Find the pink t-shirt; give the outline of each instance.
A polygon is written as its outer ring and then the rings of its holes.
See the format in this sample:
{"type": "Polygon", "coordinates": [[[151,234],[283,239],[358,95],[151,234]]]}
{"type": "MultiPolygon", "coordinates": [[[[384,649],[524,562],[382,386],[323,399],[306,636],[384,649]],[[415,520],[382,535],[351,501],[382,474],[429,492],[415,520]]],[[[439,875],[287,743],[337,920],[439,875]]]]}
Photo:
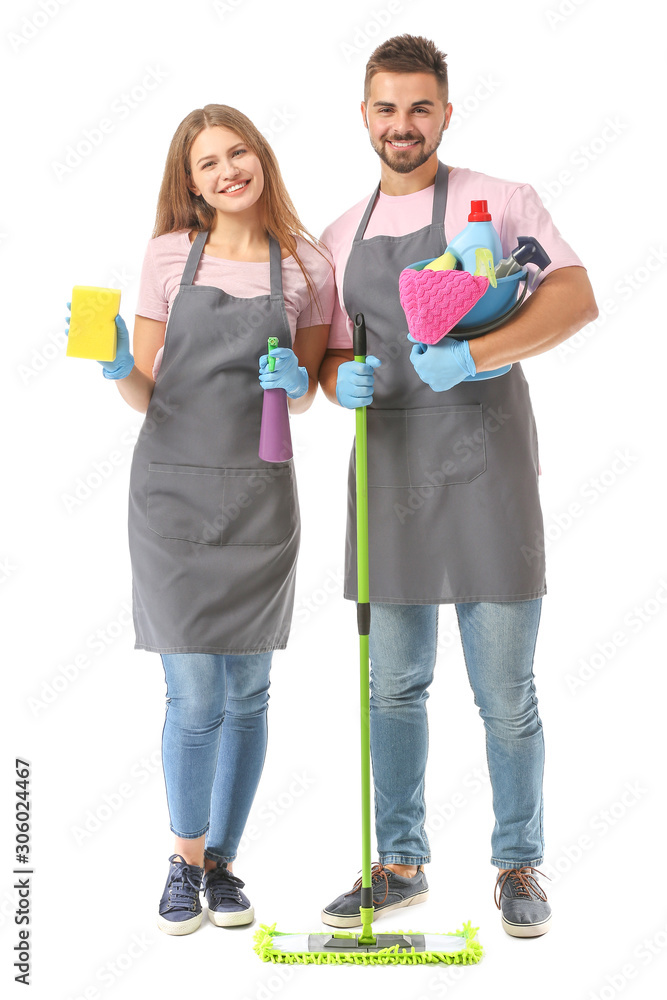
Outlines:
{"type": "MultiPolygon", "coordinates": [[[[298,252],[319,298],[319,305],[312,301],[300,267],[293,256],[285,257],[281,263],[284,302],[293,342],[297,329],[329,323],[334,305],[335,289],[333,270],[330,256],[323,247],[323,257],[307,240],[297,237],[298,252]]],[[[191,245],[187,229],[153,238],[148,245],[143,262],[136,315],[166,322],[178,291],[191,245]]],[[[222,259],[208,254],[204,250],[192,284],[219,287],[234,297],[247,298],[270,293],[270,262],[245,262],[222,259]]],[[[153,368],[153,378],[157,376],[163,352],[161,347],[156,356],[153,368]]]]}
{"type": "MultiPolygon", "coordinates": [[[[531,236],[537,239],[551,259],[551,264],[539,275],[538,284],[546,274],[565,266],[583,266],[582,262],[561,236],[532,186],[500,179],[467,169],[455,167],[450,171],[445,216],[445,235],[449,241],[467,225],[471,200],[486,199],[494,226],[499,231],[504,257],[517,246],[517,236],[531,236]]],[[[343,276],[353,240],[370,194],[325,229],[321,239],[332,253],[335,263],[337,292],[328,344],[329,348],[348,348],[352,346],[352,322],[346,313],[343,298],[343,276]]],[[[364,235],[365,240],[379,235],[402,236],[431,224],[434,185],[432,185],[415,193],[402,196],[389,196],[380,192],[364,235]]]]}

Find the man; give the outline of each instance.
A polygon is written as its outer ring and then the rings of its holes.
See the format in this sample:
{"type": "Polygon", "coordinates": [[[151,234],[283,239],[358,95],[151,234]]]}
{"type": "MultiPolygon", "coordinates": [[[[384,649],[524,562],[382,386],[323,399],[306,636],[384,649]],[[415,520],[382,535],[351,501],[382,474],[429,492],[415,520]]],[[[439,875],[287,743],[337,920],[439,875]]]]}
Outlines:
{"type": "MultiPolygon", "coordinates": [[[[451,117],[445,56],[427,39],[403,34],[380,45],[368,61],[361,112],[381,169],[379,190],[339,218],[321,236],[335,258],[338,293],[329,346],[319,377],[328,399],[346,407],[368,406],[370,575],[371,737],[379,862],[372,868],[376,914],[421,901],[429,894],[423,865],[431,860],[425,831],[424,784],[428,736],[425,704],[435,664],[438,604],[455,603],[469,679],[484,723],[495,818],[491,862],[498,871],[495,896],[506,932],[526,938],[547,932],[552,913],[536,867],[543,861],[542,801],[543,741],[532,670],[542,597],[546,591],[543,556],[538,555],[543,528],[538,492],[537,440],[527,384],[518,362],[555,347],[597,316],[597,308],[584,266],[556,229],[532,187],[441,164],[436,153],[451,117]],[[486,200],[506,256],[521,236],[533,236],[553,261],[520,310],[501,327],[467,342],[447,336],[434,346],[410,345],[398,291],[399,272],[413,262],[441,256],[448,242],[466,226],[471,200],[486,200]],[[364,313],[368,336],[368,363],[353,362],[350,317],[364,313]],[[506,374],[470,382],[468,377],[512,365],[506,374]]],[[[358,926],[360,890],[356,886],[323,909],[322,920],[336,927],[358,926]]],[[[356,555],[353,471],[351,467],[345,597],[356,599],[356,555]]]]}

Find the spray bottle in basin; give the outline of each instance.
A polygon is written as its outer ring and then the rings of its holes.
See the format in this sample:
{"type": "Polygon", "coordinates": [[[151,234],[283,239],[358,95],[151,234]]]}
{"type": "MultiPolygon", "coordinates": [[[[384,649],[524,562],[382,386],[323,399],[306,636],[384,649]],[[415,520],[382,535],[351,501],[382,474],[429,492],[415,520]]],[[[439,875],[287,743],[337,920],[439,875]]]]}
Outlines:
{"type": "MultiPolygon", "coordinates": [[[[486,200],[472,201],[468,225],[454,237],[441,256],[432,260],[422,260],[408,266],[399,275],[399,296],[408,321],[409,339],[429,345],[435,344],[447,334],[456,339],[470,339],[490,332],[509,320],[520,309],[528,290],[527,262],[536,265],[538,273],[550,264],[550,258],[534,237],[518,237],[518,245],[504,260],[499,236],[493,225],[486,200]],[[519,282],[523,282],[523,290],[519,293],[519,282]]],[[[494,370],[466,377],[465,381],[479,381],[505,374],[512,367],[508,364],[494,370]]]]}
{"type": "MultiPolygon", "coordinates": [[[[475,275],[477,268],[477,251],[481,248],[485,248],[492,254],[494,266],[502,257],[502,248],[500,238],[493,224],[491,215],[488,211],[488,204],[486,200],[472,200],[471,211],[468,217],[468,225],[451,240],[442,256],[450,266],[456,267],[458,262],[460,269],[475,275]]],[[[442,258],[437,258],[425,267],[434,270],[439,269],[442,258]]]]}

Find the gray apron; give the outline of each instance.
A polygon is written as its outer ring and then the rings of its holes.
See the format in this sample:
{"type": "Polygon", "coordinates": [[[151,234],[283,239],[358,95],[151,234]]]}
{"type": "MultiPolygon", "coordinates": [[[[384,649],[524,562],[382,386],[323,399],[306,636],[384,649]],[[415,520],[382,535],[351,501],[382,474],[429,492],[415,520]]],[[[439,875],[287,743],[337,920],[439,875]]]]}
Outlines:
{"type": "Polygon", "coordinates": [[[267,337],[278,336],[282,347],[291,344],[282,291],[280,246],[270,239],[271,294],[248,298],[237,298],[216,287],[192,284],[208,234],[201,231],[194,240],[168,322],[164,351],[153,394],[135,447],[130,475],[129,538],[133,578],[133,612],[137,647],[158,652],[257,653],[285,647],[291,620],[300,529],[296,485],[292,462],[270,465],[258,458],[263,391],[258,380],[258,357],[267,350],[267,337]]]}
{"type": "MultiPolygon", "coordinates": [[[[429,604],[481,601],[499,602],[535,599],[546,593],[542,518],[539,500],[537,434],[526,380],[518,363],[506,375],[479,382],[462,383],[445,392],[435,392],[420,380],[411,363],[406,319],[400,304],[398,282],[400,271],[413,262],[439,256],[446,247],[444,224],[448,179],[448,168],[440,162],[436,176],[431,225],[404,236],[363,237],[380,188],[371,197],[358,228],[344,274],[343,297],[348,316],[363,312],[367,331],[367,351],[383,361],[375,373],[374,403],[368,408],[368,481],[371,602],[429,604]]],[[[345,596],[356,601],[356,511],[353,450],[349,474],[345,596]]]]}

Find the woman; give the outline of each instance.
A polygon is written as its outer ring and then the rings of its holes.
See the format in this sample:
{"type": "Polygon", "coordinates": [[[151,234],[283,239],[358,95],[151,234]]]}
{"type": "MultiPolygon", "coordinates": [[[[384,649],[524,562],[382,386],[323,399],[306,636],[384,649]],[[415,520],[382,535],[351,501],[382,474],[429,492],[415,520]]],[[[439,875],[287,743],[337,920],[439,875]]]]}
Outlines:
{"type": "Polygon", "coordinates": [[[209,105],[186,116],[172,139],[159,198],[155,230],[144,261],[134,333],[134,359],[124,324],[118,317],[119,349],[115,361],[103,363],[105,377],[116,378],[123,399],[146,415],[134,452],[130,479],[129,536],[133,575],[135,647],[160,652],[168,688],[162,751],[171,829],[176,839],[157,923],[166,934],[189,934],[201,924],[200,887],[204,888],[210,919],[219,926],[251,923],[254,911],[231,868],[263,767],[267,733],[266,720],[271,652],[286,646],[292,609],[299,534],[299,512],[292,461],[270,465],[257,458],[264,386],[285,388],[293,413],[306,410],[314,398],[333,302],[333,274],[330,262],[300,223],[285,188],[273,152],[255,126],[240,112],[223,105],[209,105]],[[279,337],[274,373],[267,372],[267,337],[279,337]]]}

